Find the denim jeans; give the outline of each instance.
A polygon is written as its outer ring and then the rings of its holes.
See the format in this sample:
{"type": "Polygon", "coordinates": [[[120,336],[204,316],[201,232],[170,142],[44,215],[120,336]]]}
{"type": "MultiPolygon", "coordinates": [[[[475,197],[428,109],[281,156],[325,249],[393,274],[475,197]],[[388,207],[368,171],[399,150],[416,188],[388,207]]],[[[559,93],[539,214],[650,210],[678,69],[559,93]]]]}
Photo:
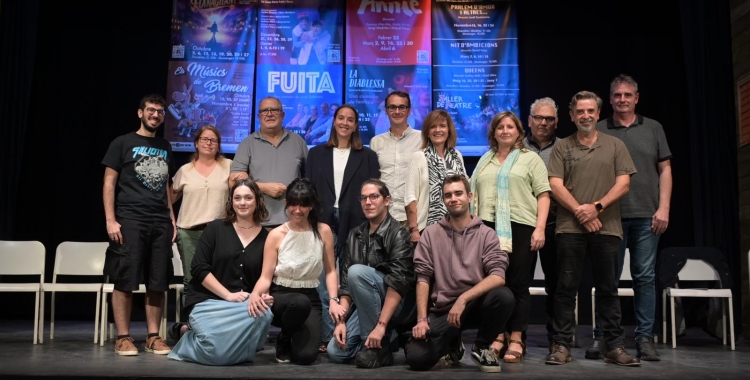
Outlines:
{"type": "Polygon", "coordinates": [[[618,249],[620,242],[619,237],[610,235],[594,234],[561,233],[556,236],[558,251],[558,284],[554,299],[555,318],[553,322],[554,332],[554,341],[567,347],[571,346],[576,327],[574,313],[576,299],[586,255],[591,257],[594,285],[596,289],[596,307],[599,312],[603,332],[608,351],[623,346],[623,331],[621,327],[621,312],[619,299],[617,291],[618,249]]]}
{"type": "MultiPolygon", "coordinates": [[[[364,343],[369,335],[376,327],[385,299],[388,287],[385,283],[385,274],[365,265],[356,264],[349,267],[347,280],[349,293],[356,307],[346,324],[347,332],[346,348],[342,349],[332,339],[328,345],[328,354],[331,361],[339,363],[344,362],[355,357],[358,352],[363,349],[364,343]]],[[[403,298],[395,310],[388,327],[402,325],[416,319],[414,292],[410,292],[410,294],[403,298]]],[[[395,339],[392,333],[390,338],[395,339]]]]}
{"type": "MultiPolygon", "coordinates": [[[[625,250],[629,247],[630,257],[630,269],[632,277],[634,294],[633,302],[636,321],[635,338],[644,337],[653,338],[653,329],[655,318],[656,301],[655,278],[655,270],[659,237],[652,232],[651,228],[652,218],[623,218],[622,223],[624,237],[619,249],[619,256],[618,281],[622,273],[624,264],[625,250]]],[[[596,327],[594,331],[595,336],[603,336],[600,326],[598,312],[596,318],[596,327]]]]}

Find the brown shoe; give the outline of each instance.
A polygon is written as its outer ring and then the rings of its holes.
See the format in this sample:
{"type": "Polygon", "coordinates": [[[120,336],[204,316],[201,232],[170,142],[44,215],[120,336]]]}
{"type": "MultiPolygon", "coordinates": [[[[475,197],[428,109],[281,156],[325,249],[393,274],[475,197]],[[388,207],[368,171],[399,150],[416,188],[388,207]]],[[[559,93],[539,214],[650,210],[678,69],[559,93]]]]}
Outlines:
{"type": "Polygon", "coordinates": [[[155,337],[148,338],[146,342],[146,351],[161,355],[165,355],[170,353],[171,349],[164,341],[160,336],[153,336],[155,337]]]}
{"type": "Polygon", "coordinates": [[[613,363],[622,366],[640,366],[641,364],[640,359],[632,356],[627,353],[624,348],[620,347],[615,348],[615,349],[608,351],[603,360],[607,363],[613,363]]]}
{"type": "Polygon", "coordinates": [[[567,363],[571,361],[572,357],[570,351],[567,347],[562,344],[555,342],[554,344],[553,351],[546,359],[545,364],[562,365],[567,363]]]}
{"type": "Polygon", "coordinates": [[[138,351],[133,342],[133,338],[129,337],[125,337],[116,340],[115,345],[115,353],[122,356],[134,356],[138,355],[138,351]]]}

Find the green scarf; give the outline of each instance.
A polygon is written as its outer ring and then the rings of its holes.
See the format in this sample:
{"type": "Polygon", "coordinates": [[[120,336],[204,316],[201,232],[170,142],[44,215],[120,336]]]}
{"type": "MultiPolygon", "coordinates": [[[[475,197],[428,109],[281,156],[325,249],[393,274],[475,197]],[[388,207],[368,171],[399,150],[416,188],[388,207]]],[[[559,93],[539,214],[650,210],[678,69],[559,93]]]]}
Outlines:
{"type": "MultiPolygon", "coordinates": [[[[497,201],[495,217],[495,231],[500,241],[501,249],[509,253],[512,252],[512,235],[510,217],[509,175],[509,174],[520,154],[520,149],[513,149],[505,160],[501,166],[497,176],[497,201]]],[[[480,174],[495,156],[496,150],[492,149],[481,157],[470,180],[471,192],[475,195],[471,204],[471,213],[475,215],[478,209],[477,180],[480,174]]]]}

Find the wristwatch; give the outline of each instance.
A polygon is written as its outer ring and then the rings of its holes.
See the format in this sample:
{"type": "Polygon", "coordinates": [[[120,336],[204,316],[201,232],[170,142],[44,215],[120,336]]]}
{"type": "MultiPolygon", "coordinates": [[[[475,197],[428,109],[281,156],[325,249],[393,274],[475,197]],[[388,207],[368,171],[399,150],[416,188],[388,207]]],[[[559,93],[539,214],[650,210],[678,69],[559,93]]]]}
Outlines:
{"type": "Polygon", "coordinates": [[[338,297],[330,297],[330,300],[334,300],[335,302],[340,303],[340,298],[338,297]]]}
{"type": "Polygon", "coordinates": [[[595,203],[594,201],[594,205],[596,209],[599,213],[602,213],[604,211],[604,207],[603,206],[600,202],[596,201],[595,203]]]}
{"type": "Polygon", "coordinates": [[[411,233],[415,231],[416,229],[418,232],[418,227],[416,226],[411,227],[409,229],[409,233],[411,233]]]}

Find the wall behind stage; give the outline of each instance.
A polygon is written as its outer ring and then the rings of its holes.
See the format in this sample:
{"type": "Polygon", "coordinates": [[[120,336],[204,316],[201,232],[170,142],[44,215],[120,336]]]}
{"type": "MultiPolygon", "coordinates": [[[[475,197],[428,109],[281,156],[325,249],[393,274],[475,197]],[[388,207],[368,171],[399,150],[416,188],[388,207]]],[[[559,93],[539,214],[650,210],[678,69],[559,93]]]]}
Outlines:
{"type": "MultiPolygon", "coordinates": [[[[165,95],[169,57],[171,1],[158,1],[145,5],[141,2],[119,2],[116,10],[85,18],[90,6],[75,2],[44,2],[40,12],[37,51],[28,133],[23,156],[23,167],[14,240],[40,240],[47,248],[47,273],[50,281],[55,247],[62,241],[106,241],[101,190],[104,169],[100,163],[110,143],[116,136],[136,130],[138,101],[144,94],[153,92],[165,95]]],[[[576,129],[567,114],[567,101],[578,90],[592,90],[605,97],[602,118],[612,113],[606,98],[610,80],[620,72],[630,73],[639,82],[641,95],[638,111],[662,122],[673,153],[674,190],[670,227],[661,240],[663,246],[692,245],[692,224],[691,199],[688,134],[682,132],[686,125],[686,92],[680,23],[676,0],[669,0],[669,6],[654,8],[652,2],[634,1],[625,6],[590,0],[557,4],[524,0],[517,3],[521,84],[521,119],[526,122],[531,102],[538,97],[551,96],[560,106],[559,136],[567,136],[576,129]]],[[[65,295],[57,306],[58,318],[93,318],[93,298],[82,295],[65,295]]],[[[0,303],[17,302],[18,306],[4,313],[0,318],[31,318],[33,298],[2,293],[0,303]]],[[[581,324],[589,323],[588,297],[581,297],[581,324]]],[[[540,323],[542,305],[534,303],[531,322],[540,323]]],[[[176,154],[179,165],[187,161],[188,153],[176,154]]],[[[470,173],[477,161],[466,160],[470,173]]],[[[580,288],[590,287],[590,278],[580,288]]],[[[624,309],[626,320],[632,313],[624,309]]]]}

